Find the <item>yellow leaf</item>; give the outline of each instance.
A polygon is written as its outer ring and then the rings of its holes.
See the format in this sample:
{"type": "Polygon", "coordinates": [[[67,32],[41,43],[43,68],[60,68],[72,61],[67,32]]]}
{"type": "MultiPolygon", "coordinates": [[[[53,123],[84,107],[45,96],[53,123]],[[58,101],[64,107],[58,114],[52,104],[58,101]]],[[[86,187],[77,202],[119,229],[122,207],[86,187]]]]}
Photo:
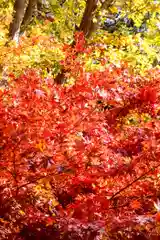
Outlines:
{"type": "Polygon", "coordinates": [[[57,199],[53,199],[52,202],[52,207],[54,207],[58,205],[59,205],[59,202],[55,200],[57,199]]]}
{"type": "Polygon", "coordinates": [[[97,23],[97,19],[95,18],[93,18],[93,23],[97,23]]]}
{"type": "Polygon", "coordinates": [[[38,184],[35,188],[36,193],[39,193],[41,190],[41,186],[39,185],[38,184]]]}
{"type": "Polygon", "coordinates": [[[42,153],[44,151],[46,147],[45,143],[46,142],[41,140],[37,145],[36,143],[36,148],[38,148],[42,153]]]}
{"type": "Polygon", "coordinates": [[[112,12],[110,13],[118,13],[118,11],[117,7],[113,6],[108,9],[112,12]]]}
{"type": "Polygon", "coordinates": [[[25,215],[25,212],[22,210],[21,210],[18,212],[22,215],[25,215]]]}

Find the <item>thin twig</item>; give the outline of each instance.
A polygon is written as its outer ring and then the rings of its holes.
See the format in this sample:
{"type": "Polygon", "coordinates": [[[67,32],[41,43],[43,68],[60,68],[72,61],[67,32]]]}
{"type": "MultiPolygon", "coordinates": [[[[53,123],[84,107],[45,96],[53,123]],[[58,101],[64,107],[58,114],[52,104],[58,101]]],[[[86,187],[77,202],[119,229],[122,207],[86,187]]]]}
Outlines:
{"type": "Polygon", "coordinates": [[[125,190],[131,186],[136,182],[138,181],[147,175],[152,171],[153,171],[159,167],[160,167],[160,164],[159,164],[155,167],[150,168],[150,169],[146,172],[134,180],[130,183],[126,185],[126,186],[122,188],[114,194],[113,193],[112,197],[109,199],[112,200],[118,195],[125,190]]]}

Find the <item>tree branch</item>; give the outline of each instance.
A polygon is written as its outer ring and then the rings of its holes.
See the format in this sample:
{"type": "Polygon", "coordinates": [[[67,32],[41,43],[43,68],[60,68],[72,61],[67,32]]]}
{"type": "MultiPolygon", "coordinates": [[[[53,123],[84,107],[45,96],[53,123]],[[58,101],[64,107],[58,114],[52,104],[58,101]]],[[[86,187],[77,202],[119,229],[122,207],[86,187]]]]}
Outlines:
{"type": "Polygon", "coordinates": [[[126,185],[126,186],[122,188],[114,194],[113,193],[112,197],[109,199],[112,200],[118,195],[125,190],[131,186],[136,182],[138,181],[147,175],[151,172],[158,168],[159,166],[160,168],[160,164],[159,164],[156,166],[151,168],[146,172],[134,180],[130,183],[126,185]]]}

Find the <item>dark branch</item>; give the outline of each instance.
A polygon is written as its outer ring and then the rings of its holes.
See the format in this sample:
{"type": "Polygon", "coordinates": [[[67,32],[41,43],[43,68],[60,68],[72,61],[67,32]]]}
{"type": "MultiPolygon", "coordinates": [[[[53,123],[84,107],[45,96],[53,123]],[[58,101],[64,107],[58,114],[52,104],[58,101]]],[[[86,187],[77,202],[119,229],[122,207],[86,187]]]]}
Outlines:
{"type": "Polygon", "coordinates": [[[138,181],[149,174],[149,173],[153,171],[159,167],[160,167],[160,164],[159,164],[156,166],[151,168],[146,172],[137,178],[127,185],[118,191],[114,194],[113,193],[112,197],[109,199],[112,200],[118,195],[122,192],[124,191],[131,186],[136,182],[138,181]]]}

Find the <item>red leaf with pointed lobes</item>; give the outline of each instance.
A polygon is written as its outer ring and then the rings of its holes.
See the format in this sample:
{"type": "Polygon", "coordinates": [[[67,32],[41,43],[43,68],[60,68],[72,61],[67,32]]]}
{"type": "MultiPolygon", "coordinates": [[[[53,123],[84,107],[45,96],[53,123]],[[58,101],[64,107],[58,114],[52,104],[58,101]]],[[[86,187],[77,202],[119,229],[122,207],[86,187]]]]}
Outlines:
{"type": "Polygon", "coordinates": [[[157,92],[155,88],[151,87],[145,87],[141,89],[140,92],[140,100],[146,102],[155,103],[157,100],[157,92]]]}
{"type": "Polygon", "coordinates": [[[43,133],[43,137],[46,138],[52,137],[52,135],[51,131],[50,131],[47,129],[45,129],[43,133]]]}

